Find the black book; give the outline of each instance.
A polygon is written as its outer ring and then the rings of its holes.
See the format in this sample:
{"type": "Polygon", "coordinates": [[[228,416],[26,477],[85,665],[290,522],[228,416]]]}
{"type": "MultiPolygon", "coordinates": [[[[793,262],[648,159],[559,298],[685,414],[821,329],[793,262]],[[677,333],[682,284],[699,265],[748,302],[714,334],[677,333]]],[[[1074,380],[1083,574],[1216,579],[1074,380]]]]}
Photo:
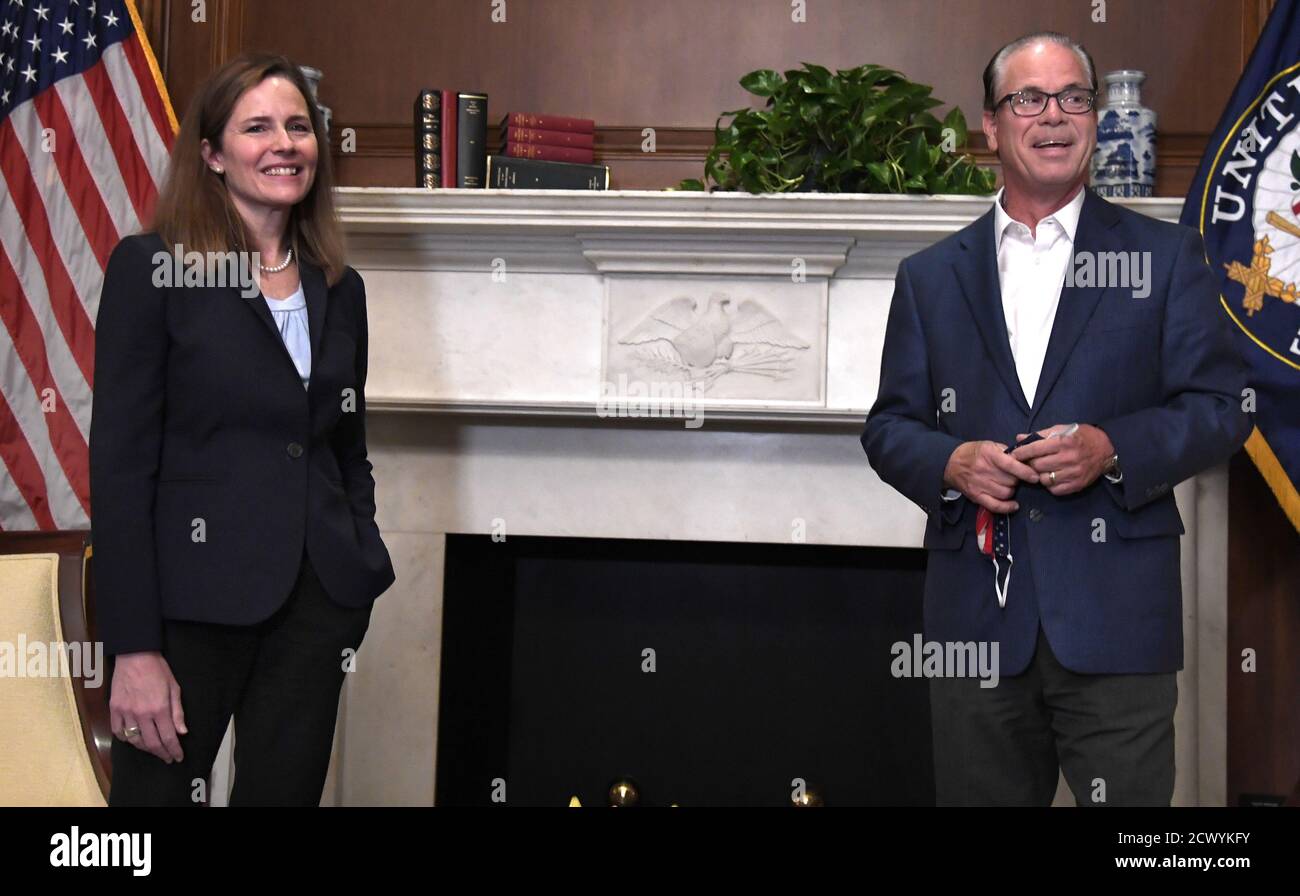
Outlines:
{"type": "Polygon", "coordinates": [[[488,188],[605,190],[609,188],[609,167],[604,165],[570,163],[511,157],[490,154],[487,158],[487,184],[488,188]]]}
{"type": "Polygon", "coordinates": [[[480,188],[485,187],[487,147],[487,108],[488,98],[486,94],[460,92],[457,101],[458,116],[457,127],[456,186],[467,188],[480,188]]]}
{"type": "Polygon", "coordinates": [[[441,90],[426,89],[419,92],[414,105],[414,145],[416,186],[434,188],[441,187],[441,90]]]}

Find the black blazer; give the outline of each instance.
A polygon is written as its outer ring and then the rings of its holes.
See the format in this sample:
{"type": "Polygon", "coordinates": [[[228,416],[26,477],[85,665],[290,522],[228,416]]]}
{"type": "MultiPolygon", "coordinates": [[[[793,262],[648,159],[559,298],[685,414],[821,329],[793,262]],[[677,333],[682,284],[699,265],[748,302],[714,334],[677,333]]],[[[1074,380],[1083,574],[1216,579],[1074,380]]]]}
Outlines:
{"type": "Polygon", "coordinates": [[[374,482],[366,450],[364,389],[368,359],[364,282],[352,268],[331,288],[319,268],[300,260],[299,268],[308,311],[311,349],[310,389],[305,390],[261,293],[245,299],[237,287],[155,287],[155,253],[169,251],[156,233],[123,238],[110,257],[98,310],[90,455],[93,554],[98,630],[108,655],[162,648],[162,619],[248,625],[267,619],[288,600],[306,550],[329,597],[343,606],[366,607],[395,581],[394,571],[375,521],[374,482]]]}

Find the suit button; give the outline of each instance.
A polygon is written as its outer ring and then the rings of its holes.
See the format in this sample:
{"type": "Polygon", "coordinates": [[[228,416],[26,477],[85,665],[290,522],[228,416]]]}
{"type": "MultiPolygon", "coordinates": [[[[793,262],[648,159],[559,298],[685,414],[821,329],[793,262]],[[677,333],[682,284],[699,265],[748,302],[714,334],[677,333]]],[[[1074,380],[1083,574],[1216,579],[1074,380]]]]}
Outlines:
{"type": "Polygon", "coordinates": [[[1032,522],[1040,522],[1043,517],[1042,511],[1037,508],[1031,508],[1029,511],[1029,516],[1032,522]]]}
{"type": "Polygon", "coordinates": [[[296,442],[290,442],[287,447],[287,452],[290,457],[295,459],[301,457],[303,453],[303,449],[302,445],[296,442]]]}

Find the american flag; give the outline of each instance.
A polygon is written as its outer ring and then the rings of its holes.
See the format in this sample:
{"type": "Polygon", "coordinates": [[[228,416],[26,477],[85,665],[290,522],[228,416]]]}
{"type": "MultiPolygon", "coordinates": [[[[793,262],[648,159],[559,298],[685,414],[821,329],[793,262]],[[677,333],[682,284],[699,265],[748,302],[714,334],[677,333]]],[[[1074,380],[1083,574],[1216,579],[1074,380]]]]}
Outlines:
{"type": "Polygon", "coordinates": [[[176,132],[175,118],[133,2],[123,0],[0,0],[0,324],[0,530],[88,529],[90,510],[88,448],[94,369],[94,327],[104,270],[118,238],[140,231],[149,220],[176,132]]]}

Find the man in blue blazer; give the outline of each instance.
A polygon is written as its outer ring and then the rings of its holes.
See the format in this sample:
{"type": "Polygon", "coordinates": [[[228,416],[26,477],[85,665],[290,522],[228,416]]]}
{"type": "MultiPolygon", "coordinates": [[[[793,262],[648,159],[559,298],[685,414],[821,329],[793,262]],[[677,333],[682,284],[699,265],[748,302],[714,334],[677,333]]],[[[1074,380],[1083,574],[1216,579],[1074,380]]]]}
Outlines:
{"type": "Polygon", "coordinates": [[[1097,129],[1095,71],[1087,51],[1064,35],[1037,32],[1002,47],[986,68],[983,130],[1002,164],[1004,186],[992,209],[969,227],[901,263],[888,319],[878,395],[861,441],[879,476],[925,510],[928,564],[924,598],[925,640],[944,644],[997,643],[1000,679],[995,688],[949,673],[931,679],[936,792],[939,804],[1050,805],[1060,768],[1080,805],[1169,804],[1173,792],[1175,675],[1183,663],[1179,538],[1184,531],[1173,494],[1174,485],[1228,458],[1247,438],[1252,424],[1242,409],[1246,370],[1231,340],[1198,233],[1111,205],[1085,187],[1097,129]],[[1006,451],[1032,433],[1042,437],[1006,451]]]}

